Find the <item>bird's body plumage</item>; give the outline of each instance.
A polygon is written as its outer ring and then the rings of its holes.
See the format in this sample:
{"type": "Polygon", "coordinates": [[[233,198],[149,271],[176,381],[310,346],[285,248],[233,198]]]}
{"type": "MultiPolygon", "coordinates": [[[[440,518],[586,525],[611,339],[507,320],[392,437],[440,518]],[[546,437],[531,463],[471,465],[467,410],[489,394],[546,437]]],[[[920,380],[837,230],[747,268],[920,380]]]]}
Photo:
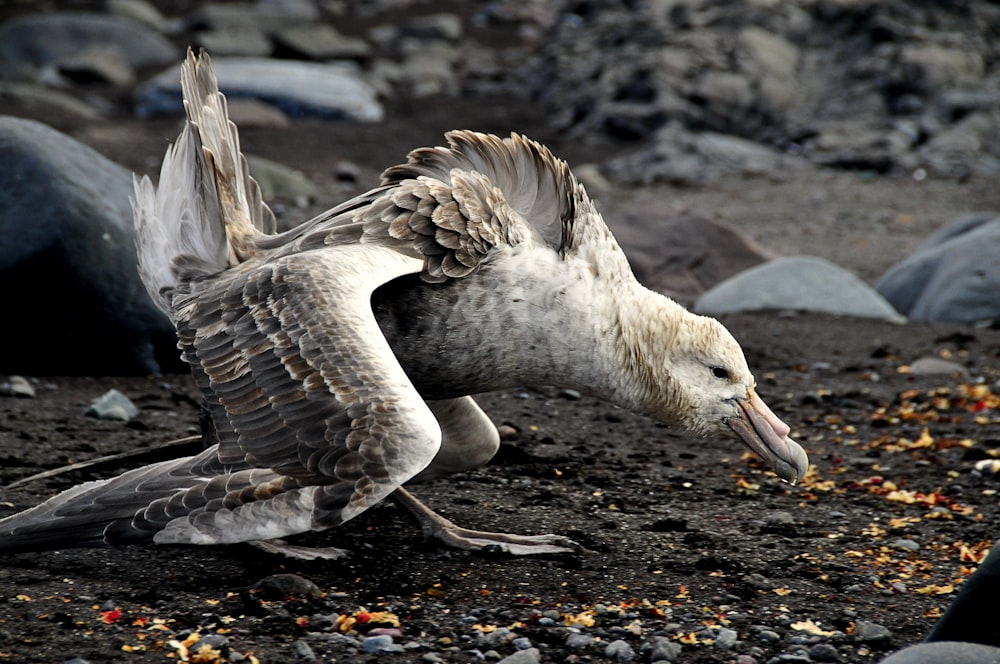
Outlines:
{"type": "MultiPolygon", "coordinates": [[[[560,385],[577,388],[698,433],[735,431],[791,482],[805,473],[805,455],[757,396],[739,346],[718,322],[692,314],[636,283],[624,255],[586,193],[565,164],[542,146],[518,135],[502,138],[465,131],[448,133],[448,146],[414,150],[406,163],[386,170],[380,186],[284,233],[274,233],[274,220],[249,173],[206,56],[189,56],[182,73],[189,123],[165,157],[158,188],[147,178],[137,181],[135,207],[140,272],[153,300],[175,321],[182,356],[190,365],[211,415],[213,447],[194,457],[155,464],[69,490],[26,512],[0,520],[0,549],[143,541],[203,544],[265,540],[336,526],[396,492],[409,481],[437,478],[488,462],[500,442],[495,428],[469,395],[519,385],[560,385]]],[[[509,547],[517,553],[551,550],[551,546],[520,543],[509,547]]]]}

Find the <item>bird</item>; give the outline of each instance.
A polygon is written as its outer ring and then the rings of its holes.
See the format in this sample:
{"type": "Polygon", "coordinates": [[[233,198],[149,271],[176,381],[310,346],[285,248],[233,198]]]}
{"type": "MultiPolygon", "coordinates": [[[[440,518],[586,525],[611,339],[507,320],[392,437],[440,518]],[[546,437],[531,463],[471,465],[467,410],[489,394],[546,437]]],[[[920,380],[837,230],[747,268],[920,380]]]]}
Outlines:
{"type": "Polygon", "coordinates": [[[188,51],[181,74],[187,122],[164,156],[157,186],[147,176],[136,178],[133,203],[139,273],[153,302],[174,321],[181,356],[189,365],[204,402],[206,448],[193,456],[162,461],[69,489],[36,506],[0,520],[0,551],[16,551],[137,543],[207,545],[249,542],[266,550],[301,558],[339,558],[343,549],[301,547],[284,538],[337,527],[389,497],[414,515],[425,535],[464,550],[500,550],[517,555],[579,551],[577,543],[559,534],[526,535],[465,529],[429,508],[408,490],[411,485],[482,467],[501,444],[497,428],[473,396],[524,385],[573,388],[698,436],[723,436],[742,441],[788,483],[796,484],[808,470],[807,454],[759,395],[741,346],[718,320],[692,313],[670,298],[641,286],[599,211],[567,164],[546,147],[517,133],[504,138],[463,129],[446,133],[447,145],[414,149],[403,163],[385,169],[378,186],[281,233],[252,176],[206,52],[188,51]]]}

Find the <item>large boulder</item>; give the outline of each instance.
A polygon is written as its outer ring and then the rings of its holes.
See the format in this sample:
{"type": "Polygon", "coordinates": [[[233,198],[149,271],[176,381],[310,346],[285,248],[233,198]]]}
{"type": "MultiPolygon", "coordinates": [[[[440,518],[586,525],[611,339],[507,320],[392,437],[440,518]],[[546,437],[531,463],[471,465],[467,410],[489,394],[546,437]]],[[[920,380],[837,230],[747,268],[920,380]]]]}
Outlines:
{"type": "MultiPolygon", "coordinates": [[[[212,65],[221,90],[230,98],[246,97],[258,99],[274,105],[292,117],[311,116],[367,122],[380,122],[384,117],[384,108],[378,100],[375,88],[353,72],[340,66],[309,62],[236,57],[232,58],[213,58],[212,65]]],[[[136,112],[141,117],[183,112],[179,63],[140,86],[136,93],[136,112]]]]}
{"type": "Polygon", "coordinates": [[[905,322],[905,318],[868,285],[855,275],[824,259],[806,256],[794,256],[772,260],[748,269],[720,283],[699,298],[694,308],[699,313],[716,314],[771,310],[795,310],[880,319],[898,323],[905,322]]]}
{"type": "Polygon", "coordinates": [[[5,22],[0,28],[0,62],[7,71],[31,78],[37,78],[47,69],[73,65],[82,55],[96,51],[113,53],[121,65],[134,70],[165,65],[181,58],[178,49],[163,36],[135,20],[122,16],[81,12],[55,12],[57,13],[24,15],[5,22]]]}
{"type": "Polygon", "coordinates": [[[898,310],[914,320],[967,322],[1000,319],[1000,263],[1000,215],[982,214],[962,218],[930,235],[910,256],[889,270],[876,284],[876,289],[898,310]]]}
{"type": "Polygon", "coordinates": [[[0,348],[0,374],[145,374],[181,368],[172,324],[151,302],[137,274],[131,206],[132,178],[130,172],[75,140],[47,126],[31,120],[0,116],[0,255],[0,289],[3,293],[4,344],[0,348]]]}

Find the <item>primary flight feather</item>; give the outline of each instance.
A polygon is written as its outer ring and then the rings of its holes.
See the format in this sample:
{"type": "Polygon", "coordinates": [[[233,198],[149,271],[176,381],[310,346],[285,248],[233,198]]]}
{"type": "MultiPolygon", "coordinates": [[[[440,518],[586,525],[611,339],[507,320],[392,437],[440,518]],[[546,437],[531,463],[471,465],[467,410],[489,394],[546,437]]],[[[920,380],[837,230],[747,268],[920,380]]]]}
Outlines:
{"type": "Polygon", "coordinates": [[[638,285],[618,244],[570,168],[539,144],[517,134],[506,138],[465,131],[447,133],[448,146],[413,150],[405,163],[385,170],[380,186],[284,233],[274,233],[274,219],[249,171],[206,54],[189,54],[181,73],[188,123],[165,157],[157,187],[146,177],[136,181],[134,205],[140,273],[150,295],[175,323],[182,355],[190,365],[211,416],[210,447],[197,456],[162,462],[70,489],[33,508],[0,520],[0,551],[137,542],[204,544],[250,542],[291,555],[339,555],[340,551],[314,554],[279,538],[337,526],[390,496],[415,514],[426,532],[460,548],[498,547],[513,553],[559,552],[575,546],[560,535],[515,535],[467,530],[437,515],[402,487],[486,464],[500,445],[497,430],[470,395],[524,384],[572,387],[699,435],[722,434],[739,438],[769,463],[781,478],[794,484],[807,472],[807,455],[759,397],[740,346],[718,321],[690,313],[671,300],[638,285]]]}

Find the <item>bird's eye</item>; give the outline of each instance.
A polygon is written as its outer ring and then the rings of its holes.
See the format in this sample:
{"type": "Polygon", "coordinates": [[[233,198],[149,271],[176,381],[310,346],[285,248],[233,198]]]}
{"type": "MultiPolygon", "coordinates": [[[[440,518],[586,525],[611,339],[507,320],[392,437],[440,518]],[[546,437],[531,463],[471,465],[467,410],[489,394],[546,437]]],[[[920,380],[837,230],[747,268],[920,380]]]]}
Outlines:
{"type": "Polygon", "coordinates": [[[714,377],[724,380],[728,380],[730,377],[729,371],[722,367],[716,366],[710,368],[714,377]]]}

